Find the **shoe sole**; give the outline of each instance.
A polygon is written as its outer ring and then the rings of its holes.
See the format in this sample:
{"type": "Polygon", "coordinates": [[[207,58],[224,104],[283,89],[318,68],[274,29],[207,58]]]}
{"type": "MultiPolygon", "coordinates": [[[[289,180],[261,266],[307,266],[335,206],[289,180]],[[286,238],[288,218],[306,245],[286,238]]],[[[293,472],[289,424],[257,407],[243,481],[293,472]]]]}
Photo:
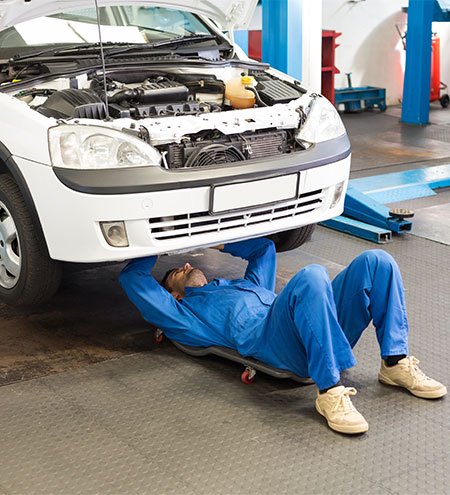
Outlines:
{"type": "Polygon", "coordinates": [[[362,424],[358,425],[341,425],[331,422],[322,411],[316,402],[315,406],[318,413],[324,417],[327,421],[329,427],[334,430],[341,433],[350,434],[357,434],[367,432],[369,427],[367,423],[362,424]]]}
{"type": "Polygon", "coordinates": [[[430,391],[418,391],[396,383],[387,377],[379,373],[378,378],[379,382],[386,385],[394,386],[406,389],[412,394],[420,398],[431,399],[437,399],[442,397],[447,394],[447,390],[445,386],[441,389],[430,391]]]}

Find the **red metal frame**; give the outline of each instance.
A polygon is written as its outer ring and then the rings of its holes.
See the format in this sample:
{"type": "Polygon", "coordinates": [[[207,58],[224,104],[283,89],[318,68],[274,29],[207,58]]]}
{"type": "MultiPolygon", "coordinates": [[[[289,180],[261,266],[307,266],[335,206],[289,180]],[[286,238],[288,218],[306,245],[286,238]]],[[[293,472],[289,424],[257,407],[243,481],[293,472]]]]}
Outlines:
{"type": "Polygon", "coordinates": [[[322,30],[322,89],[321,91],[324,96],[334,104],[335,102],[335,74],[341,73],[335,65],[335,49],[339,46],[336,42],[336,38],[343,34],[330,30],[322,30]]]}
{"type": "Polygon", "coordinates": [[[256,60],[261,61],[262,57],[262,30],[248,30],[248,56],[252,59],[256,60]]]}

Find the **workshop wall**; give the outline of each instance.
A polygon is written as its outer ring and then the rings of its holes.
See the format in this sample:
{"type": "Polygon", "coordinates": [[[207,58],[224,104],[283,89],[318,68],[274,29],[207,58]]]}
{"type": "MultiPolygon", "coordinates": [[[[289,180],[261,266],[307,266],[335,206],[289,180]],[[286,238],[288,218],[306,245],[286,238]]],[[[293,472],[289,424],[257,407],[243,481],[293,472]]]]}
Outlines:
{"type": "MultiPolygon", "coordinates": [[[[336,75],[335,88],[347,88],[346,72],[352,72],[352,86],[379,86],[387,89],[387,105],[399,104],[402,96],[405,61],[405,51],[396,27],[397,23],[401,32],[406,31],[407,15],[400,9],[408,5],[408,0],[322,0],[322,27],[343,33],[336,41],[340,45],[336,51],[336,65],[342,73],[336,75]]],[[[433,30],[441,39],[441,80],[450,86],[450,23],[433,23],[433,30]]],[[[260,30],[262,26],[262,8],[258,6],[248,29],[260,30]]],[[[302,0],[309,3],[318,0],[302,0]]],[[[308,63],[304,58],[303,66],[308,63]]]]}
{"type": "MultiPolygon", "coordinates": [[[[342,88],[347,87],[347,79],[345,73],[352,72],[352,86],[365,86],[369,85],[383,87],[387,89],[387,104],[398,104],[402,96],[405,59],[405,52],[399,35],[396,29],[396,23],[402,32],[406,31],[407,14],[402,12],[401,8],[408,5],[408,0],[323,0],[323,28],[337,31],[343,33],[336,41],[341,45],[336,51],[336,65],[342,73],[336,75],[335,88],[342,88]]],[[[450,86],[450,23],[433,23],[433,31],[441,37],[441,80],[450,86]]]]}

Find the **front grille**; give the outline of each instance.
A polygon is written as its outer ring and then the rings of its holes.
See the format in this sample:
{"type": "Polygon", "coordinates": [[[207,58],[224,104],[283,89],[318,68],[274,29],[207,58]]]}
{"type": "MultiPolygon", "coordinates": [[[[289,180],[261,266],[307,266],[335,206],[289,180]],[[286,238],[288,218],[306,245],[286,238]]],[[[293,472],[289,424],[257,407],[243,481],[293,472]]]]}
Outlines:
{"type": "Polygon", "coordinates": [[[323,190],[316,190],[300,195],[299,199],[283,202],[271,207],[265,206],[243,213],[229,213],[221,215],[210,215],[207,211],[203,212],[191,213],[170,217],[149,219],[150,231],[153,239],[161,241],[199,236],[203,234],[218,232],[269,222],[273,224],[276,231],[276,222],[285,219],[299,216],[317,209],[321,206],[325,195],[323,190]]]}

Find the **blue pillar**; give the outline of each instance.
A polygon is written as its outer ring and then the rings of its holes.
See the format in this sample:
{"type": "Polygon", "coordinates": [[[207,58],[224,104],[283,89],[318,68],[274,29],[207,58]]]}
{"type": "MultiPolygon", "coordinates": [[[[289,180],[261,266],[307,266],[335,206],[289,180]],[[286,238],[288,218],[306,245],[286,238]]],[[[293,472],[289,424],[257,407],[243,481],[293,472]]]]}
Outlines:
{"type": "Polygon", "coordinates": [[[298,80],[302,80],[302,0],[263,0],[262,5],[263,24],[262,29],[262,61],[268,63],[273,67],[292,76],[298,80]]]}
{"type": "Polygon", "coordinates": [[[407,33],[406,38],[406,63],[403,94],[402,111],[402,121],[408,123],[419,125],[429,123],[429,117],[430,93],[431,51],[432,23],[435,4],[435,0],[409,0],[407,33]]]}
{"type": "Polygon", "coordinates": [[[234,32],[234,37],[235,41],[239,46],[247,55],[248,57],[248,31],[246,30],[239,30],[234,32]]]}

